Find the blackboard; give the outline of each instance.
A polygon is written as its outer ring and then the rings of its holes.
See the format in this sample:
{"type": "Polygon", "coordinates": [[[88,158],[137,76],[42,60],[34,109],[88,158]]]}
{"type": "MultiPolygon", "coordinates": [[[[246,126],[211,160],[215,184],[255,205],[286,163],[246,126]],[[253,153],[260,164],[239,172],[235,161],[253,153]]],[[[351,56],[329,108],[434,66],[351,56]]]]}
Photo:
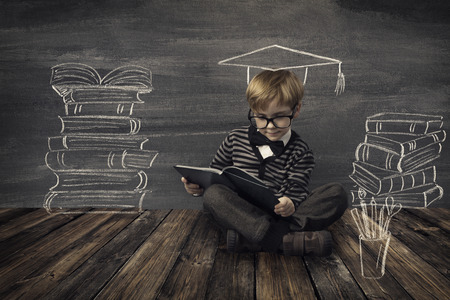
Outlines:
{"type": "MultiPolygon", "coordinates": [[[[61,125],[59,117],[65,114],[62,99],[52,88],[50,81],[52,67],[66,63],[86,64],[96,69],[101,76],[120,66],[134,65],[149,69],[152,75],[152,92],[140,96],[144,102],[134,107],[133,114],[141,119],[140,134],[148,138],[146,148],[159,152],[148,172],[149,191],[142,204],[142,208],[201,208],[201,198],[194,198],[185,194],[178,175],[171,166],[175,164],[207,166],[222,140],[230,130],[247,124],[245,94],[247,72],[245,68],[217,64],[221,61],[272,45],[278,45],[339,60],[345,77],[345,91],[339,95],[334,92],[338,71],[336,65],[309,68],[303,107],[294,128],[308,143],[315,153],[317,165],[311,183],[312,188],[331,181],[341,182],[350,191],[356,186],[351,177],[356,148],[365,140],[367,119],[380,113],[421,114],[442,117],[442,130],[449,132],[450,118],[449,84],[450,80],[449,55],[450,25],[446,13],[450,6],[446,0],[413,4],[409,1],[171,1],[117,1],[113,2],[65,1],[2,1],[0,23],[1,53],[0,82],[1,123],[0,148],[0,207],[42,207],[45,196],[56,182],[55,174],[47,167],[44,159],[48,150],[47,138],[59,134],[61,125]]],[[[436,182],[442,189],[444,197],[431,203],[429,207],[450,207],[450,145],[448,139],[441,143],[440,156],[431,162],[435,168],[436,182]]],[[[293,70],[303,79],[305,68],[293,70]]],[[[249,77],[259,71],[251,68],[249,77]]]]}

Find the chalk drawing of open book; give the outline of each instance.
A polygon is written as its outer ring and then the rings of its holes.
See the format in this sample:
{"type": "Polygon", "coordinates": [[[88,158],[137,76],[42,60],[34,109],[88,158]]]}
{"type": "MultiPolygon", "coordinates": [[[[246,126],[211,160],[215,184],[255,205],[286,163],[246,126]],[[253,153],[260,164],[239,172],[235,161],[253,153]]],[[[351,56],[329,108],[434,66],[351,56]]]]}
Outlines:
{"type": "Polygon", "coordinates": [[[56,184],[51,187],[44,200],[44,207],[50,213],[77,213],[84,210],[79,208],[98,208],[93,212],[113,212],[127,213],[142,212],[145,195],[150,193],[150,180],[146,171],[151,167],[158,154],[155,150],[144,149],[148,139],[140,135],[141,123],[140,118],[133,116],[133,105],[145,103],[138,96],[153,91],[151,70],[138,66],[125,66],[114,69],[103,77],[93,68],[85,64],[73,63],[65,63],[53,67],[50,82],[53,88],[62,99],[65,107],[65,116],[58,116],[61,124],[59,135],[47,138],[49,151],[45,157],[46,166],[56,175],[56,184]]]}

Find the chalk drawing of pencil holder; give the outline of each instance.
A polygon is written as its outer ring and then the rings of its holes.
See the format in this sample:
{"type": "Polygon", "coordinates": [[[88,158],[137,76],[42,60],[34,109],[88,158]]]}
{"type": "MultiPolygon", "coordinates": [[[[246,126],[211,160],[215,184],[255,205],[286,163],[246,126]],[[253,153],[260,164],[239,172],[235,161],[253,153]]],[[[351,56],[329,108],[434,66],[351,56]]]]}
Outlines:
{"type": "Polygon", "coordinates": [[[379,279],[384,275],[385,271],[385,265],[387,253],[391,236],[391,234],[388,230],[388,232],[380,237],[374,238],[367,238],[362,235],[359,236],[360,252],[361,268],[362,276],[367,279],[379,279]]]}

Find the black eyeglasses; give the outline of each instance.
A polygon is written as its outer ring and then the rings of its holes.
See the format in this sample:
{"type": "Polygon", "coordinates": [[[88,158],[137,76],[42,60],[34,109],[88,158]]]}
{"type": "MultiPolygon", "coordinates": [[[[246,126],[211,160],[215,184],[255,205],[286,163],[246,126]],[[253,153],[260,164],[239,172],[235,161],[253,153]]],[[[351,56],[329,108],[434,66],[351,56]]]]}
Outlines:
{"type": "Polygon", "coordinates": [[[272,118],[268,118],[260,116],[256,116],[252,115],[252,113],[251,109],[249,110],[248,117],[251,123],[251,125],[258,129],[262,129],[267,128],[270,122],[277,128],[281,129],[290,127],[291,125],[292,119],[294,118],[296,107],[294,107],[292,114],[289,116],[277,116],[272,118]]]}

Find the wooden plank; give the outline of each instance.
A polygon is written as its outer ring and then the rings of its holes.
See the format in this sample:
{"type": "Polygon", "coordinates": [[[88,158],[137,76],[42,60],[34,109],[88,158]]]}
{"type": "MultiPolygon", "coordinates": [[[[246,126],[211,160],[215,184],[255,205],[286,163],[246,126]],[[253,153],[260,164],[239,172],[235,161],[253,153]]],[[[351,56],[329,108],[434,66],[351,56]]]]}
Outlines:
{"type": "Polygon", "coordinates": [[[238,299],[247,300],[254,299],[255,292],[254,257],[254,253],[244,253],[240,254],[232,253],[227,253],[226,250],[219,249],[216,254],[214,265],[210,277],[208,288],[205,299],[215,300],[218,299],[238,299]]]}
{"type": "Polygon", "coordinates": [[[415,215],[406,211],[395,216],[390,230],[396,238],[416,253],[424,260],[432,266],[448,279],[450,279],[450,274],[448,271],[450,264],[450,241],[448,233],[447,233],[439,227],[434,226],[423,219],[419,218],[415,215]]]}
{"type": "Polygon", "coordinates": [[[334,241],[334,250],[336,253],[342,260],[366,296],[369,295],[373,299],[412,299],[409,295],[390,273],[386,272],[382,278],[376,280],[364,278],[361,272],[360,249],[359,240],[357,230],[349,211],[348,209],[343,217],[335,223],[329,228],[332,233],[334,241]]]}
{"type": "MultiPolygon", "coordinates": [[[[79,215],[53,215],[51,218],[45,219],[41,222],[39,222],[32,227],[27,226],[27,229],[5,240],[1,241],[0,254],[0,265],[3,265],[11,256],[37,242],[42,238],[54,230],[55,230],[79,217],[79,215]]],[[[45,212],[44,208],[40,210],[45,212]]]]}
{"type": "Polygon", "coordinates": [[[52,215],[48,214],[45,209],[38,209],[31,212],[17,217],[0,227],[0,241],[3,241],[27,229],[35,226],[42,222],[52,218],[52,215]]]}
{"type": "Polygon", "coordinates": [[[45,296],[45,299],[92,299],[133,254],[136,250],[148,237],[153,231],[167,215],[170,211],[153,210],[155,211],[146,211],[138,217],[115,237],[89,259],[72,274],[65,279],[59,282],[58,286],[45,296]]]}
{"type": "Polygon", "coordinates": [[[86,232],[86,228],[90,228],[89,224],[97,224],[105,221],[110,216],[100,216],[100,218],[95,218],[92,214],[92,217],[88,215],[84,215],[79,218],[59,229],[54,231],[50,234],[35,243],[29,247],[23,249],[12,258],[4,262],[0,267],[0,288],[12,283],[19,279],[21,277],[28,275],[29,273],[24,273],[29,270],[32,272],[46,264],[42,262],[44,259],[54,255],[61,251],[69,244],[75,241],[86,232]],[[46,249],[51,252],[42,251],[42,249],[46,249]],[[37,265],[33,266],[34,261],[37,265]]]}
{"type": "MultiPolygon", "coordinates": [[[[230,254],[218,249],[212,266],[217,238],[215,230],[209,228],[205,218],[171,216],[173,211],[152,234],[152,230],[164,217],[165,213],[147,223],[147,218],[130,215],[55,215],[40,223],[36,217],[32,217],[33,226],[28,226],[24,219],[20,222],[26,229],[7,239],[8,245],[13,246],[12,241],[27,241],[13,254],[6,258],[0,266],[0,298],[38,297],[52,299],[81,299],[92,298],[107,283],[117,273],[113,279],[117,285],[121,279],[129,280],[134,287],[122,294],[101,292],[98,297],[137,299],[146,298],[184,298],[233,299],[260,299],[281,297],[288,299],[299,295],[298,284],[291,279],[304,271],[305,267],[291,267],[299,262],[286,262],[286,257],[264,253],[257,254],[258,262],[255,270],[254,254],[230,254]],[[148,249],[140,254],[142,260],[136,260],[137,253],[143,248],[148,249]],[[128,264],[132,275],[128,275],[123,271],[128,264]],[[156,259],[143,257],[154,252],[156,259]],[[33,232],[42,235],[33,241],[33,232]],[[123,218],[132,217],[126,223],[123,218]],[[153,271],[142,270],[149,267],[153,271]],[[76,218],[69,222],[68,218],[76,218]]],[[[430,223],[431,218],[421,218],[403,210],[392,219],[390,229],[393,234],[386,264],[386,274],[377,280],[363,278],[360,270],[358,231],[348,211],[341,220],[331,226],[336,249],[330,258],[303,257],[312,280],[318,297],[324,299],[359,299],[361,289],[368,298],[399,299],[445,298],[449,296],[449,281],[445,271],[448,267],[448,259],[445,255],[449,243],[448,234],[440,227],[430,223]],[[359,286],[352,282],[351,275],[359,286]]],[[[303,264],[302,258],[291,257],[303,264]]],[[[34,210],[29,216],[37,216],[34,210]]]]}
{"type": "Polygon", "coordinates": [[[158,294],[180,253],[201,212],[190,210],[174,210],[168,216],[136,252],[116,275],[112,279],[98,295],[98,299],[154,299],[158,294]]]}
{"type": "Polygon", "coordinates": [[[389,271],[412,296],[416,299],[450,299],[450,281],[416,254],[403,244],[396,238],[391,238],[391,245],[387,255],[386,267],[389,271]]]}
{"type": "Polygon", "coordinates": [[[11,211],[15,209],[16,208],[10,208],[4,207],[6,208],[1,207],[3,208],[0,208],[0,220],[2,216],[2,214],[11,212],[11,211]]]}
{"type": "Polygon", "coordinates": [[[182,251],[173,269],[165,283],[157,299],[203,299],[206,293],[208,282],[208,278],[212,268],[219,238],[219,232],[217,228],[213,227],[210,220],[203,215],[199,220],[194,228],[186,245],[182,251]]]}
{"type": "Polygon", "coordinates": [[[0,268],[0,287],[7,287],[1,290],[0,296],[4,298],[14,298],[19,297],[38,298],[46,293],[80,265],[131,221],[132,215],[118,215],[114,214],[104,215],[86,214],[76,219],[59,230],[53,232],[30,247],[23,250],[20,255],[15,255],[10,263],[4,268],[0,268]]]}
{"type": "Polygon", "coordinates": [[[35,210],[38,210],[35,208],[2,208],[0,212],[0,225],[6,224],[7,223],[11,220],[21,216],[29,213],[35,210]]]}
{"type": "MultiPolygon", "coordinates": [[[[75,270],[87,259],[134,219],[137,216],[125,215],[121,215],[115,214],[102,223],[97,226],[92,226],[91,229],[86,231],[86,235],[83,236],[74,243],[70,244],[61,251],[54,255],[52,260],[48,261],[46,265],[30,274],[23,280],[15,285],[16,291],[9,294],[8,296],[14,298],[20,296],[26,298],[36,297],[39,298],[46,294],[51,289],[75,270]]],[[[42,249],[43,252],[48,250],[42,249]]]]}
{"type": "Polygon", "coordinates": [[[334,251],[330,257],[314,257],[308,256],[303,257],[314,285],[320,299],[366,299],[358,285],[338,255],[334,251]]]}
{"type": "Polygon", "coordinates": [[[256,299],[300,299],[316,299],[315,293],[309,277],[304,263],[301,257],[290,256],[286,256],[270,253],[257,253],[256,274],[256,299]]]}
{"type": "MultiPolygon", "coordinates": [[[[450,281],[422,259],[419,256],[393,236],[391,236],[390,247],[389,246],[386,262],[386,268],[413,298],[422,299],[427,299],[432,295],[439,299],[450,299],[450,291],[448,288],[450,285],[450,281]],[[408,277],[404,275],[408,273],[408,277]]],[[[350,223],[350,214],[344,214],[343,219],[350,223]]],[[[348,227],[352,229],[355,236],[358,232],[352,227],[348,227]]],[[[378,253],[372,253],[372,257],[376,257],[378,253]]]]}
{"type": "Polygon", "coordinates": [[[435,226],[440,228],[448,233],[450,232],[450,209],[440,208],[429,208],[425,209],[407,209],[407,211],[427,221],[435,226]]]}

